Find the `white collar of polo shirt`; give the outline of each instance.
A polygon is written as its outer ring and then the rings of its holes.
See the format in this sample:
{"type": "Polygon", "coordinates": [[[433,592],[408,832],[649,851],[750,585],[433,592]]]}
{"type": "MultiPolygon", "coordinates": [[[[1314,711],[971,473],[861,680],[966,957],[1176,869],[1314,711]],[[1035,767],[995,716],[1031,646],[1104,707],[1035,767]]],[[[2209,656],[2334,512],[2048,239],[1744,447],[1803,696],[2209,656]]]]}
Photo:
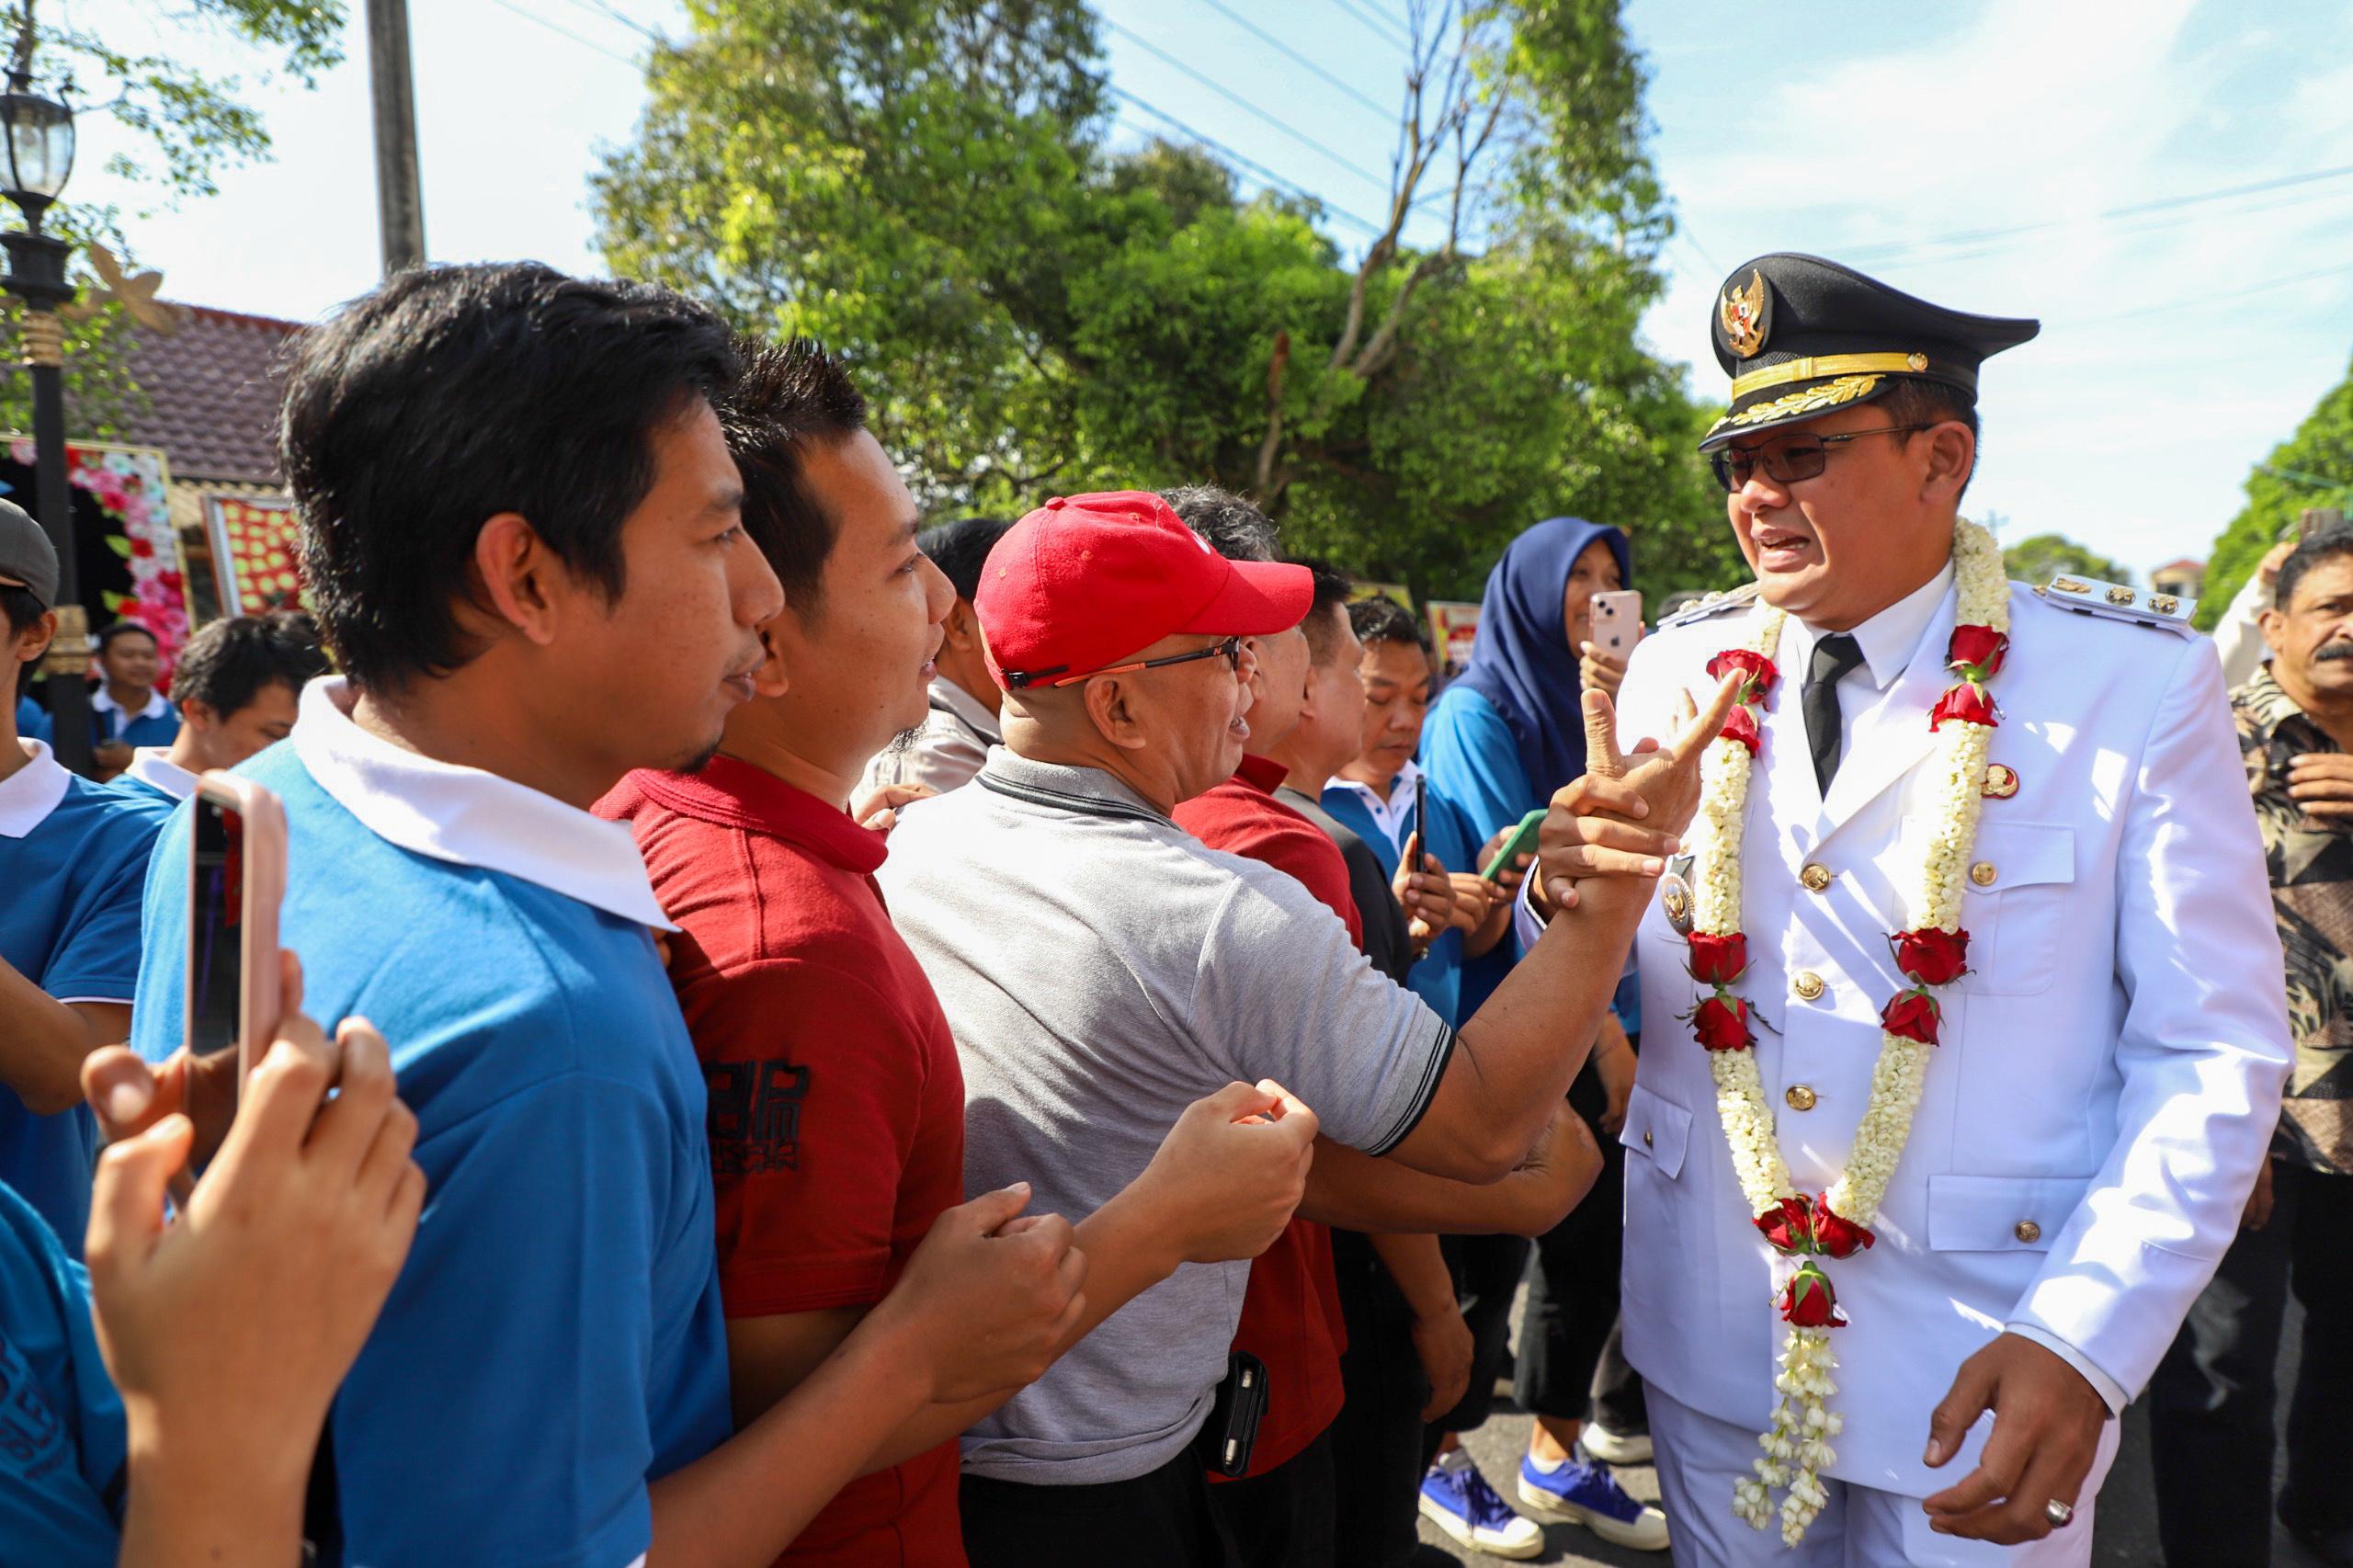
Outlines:
{"type": "Polygon", "coordinates": [[[169,760],[166,747],[140,747],[134,749],[131,762],[125,771],[127,776],[147,784],[178,800],[186,800],[195,793],[199,775],[169,760]]]}
{"type": "Polygon", "coordinates": [[[50,745],[37,739],[20,738],[18,744],[31,761],[0,782],[0,837],[22,839],[34,830],[52,813],[68,790],[72,775],[53,758],[50,745]]]}
{"type": "MultiPolygon", "coordinates": [[[[135,722],[148,718],[163,716],[168,710],[168,702],[160,690],[151,688],[147,701],[138,712],[124,712],[125,722],[135,722]]],[[[94,710],[101,711],[124,711],[101,683],[90,692],[90,705],[94,710]]]]}
{"type": "Polygon", "coordinates": [[[1327,781],[1326,789],[1343,789],[1358,793],[1375,822],[1398,851],[1404,849],[1403,825],[1414,801],[1414,785],[1424,774],[1415,759],[1408,757],[1392,783],[1388,800],[1384,801],[1372,786],[1336,775],[1327,781]]]}
{"type": "Polygon", "coordinates": [[[356,698],[344,676],[313,679],[303,690],[291,739],[300,760],[317,784],[377,835],[404,849],[443,861],[511,875],[608,913],[666,931],[678,930],[659,909],[631,831],[501,776],[430,758],[365,732],[348,715],[356,698]]]}
{"type": "Polygon", "coordinates": [[[930,684],[929,694],[958,718],[995,744],[1001,744],[1002,736],[998,716],[990,712],[986,706],[948,676],[936,676],[930,684]]]}
{"type": "MultiPolygon", "coordinates": [[[[1884,690],[1908,667],[1934,615],[1954,583],[1954,569],[1949,562],[1926,584],[1851,630],[1860,649],[1872,688],[1884,690]]],[[[1783,651],[1776,654],[1776,665],[1802,683],[1814,645],[1827,633],[1792,616],[1785,625],[1783,651]]]]}

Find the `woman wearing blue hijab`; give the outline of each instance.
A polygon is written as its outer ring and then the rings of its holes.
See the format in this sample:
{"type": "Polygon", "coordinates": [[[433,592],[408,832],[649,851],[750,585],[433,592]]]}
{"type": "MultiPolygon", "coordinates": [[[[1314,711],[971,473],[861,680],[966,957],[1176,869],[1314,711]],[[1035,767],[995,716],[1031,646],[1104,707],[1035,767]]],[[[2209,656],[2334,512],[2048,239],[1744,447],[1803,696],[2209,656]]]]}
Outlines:
{"type": "MultiPolygon", "coordinates": [[[[1591,653],[1591,596],[1630,585],[1630,544],[1621,529],[1569,517],[1540,521],[1513,540],[1488,576],[1471,665],[1439,696],[1424,730],[1420,759],[1433,789],[1460,805],[1485,839],[1509,828],[1586,769],[1581,692],[1589,681],[1615,697],[1623,664],[1591,653]]],[[[1539,1244],[1515,1392],[1538,1420],[1518,1479],[1521,1505],[1544,1518],[1574,1520],[1617,1544],[1664,1551],[1669,1533],[1663,1513],[1630,1498],[1592,1449],[1581,1448],[1588,1410],[1636,1433],[1645,1426],[1637,1381],[1616,1348],[1619,1197],[1599,1187],[1539,1244]]],[[[1449,1253],[1480,1352],[1493,1355],[1489,1366],[1474,1359],[1473,1384],[1491,1388],[1492,1360],[1498,1360],[1504,1316],[1526,1257],[1524,1244],[1501,1238],[1452,1238],[1449,1253]]],[[[1570,1096],[1610,1156],[1634,1059],[1609,1029],[1570,1096]]],[[[1491,993],[1518,955],[1510,943],[1461,971],[1461,997],[1467,1009],[1491,993]]],[[[1485,1410],[1472,1406],[1441,1419],[1453,1429],[1473,1426],[1485,1410]]],[[[1612,1447],[1597,1430],[1591,1447],[1630,1460],[1637,1450],[1612,1447]]],[[[1609,1161],[1603,1180],[1622,1179],[1622,1165],[1609,1161]]],[[[1423,1512],[1436,1519],[1427,1481],[1423,1512]]]]}
{"type": "MultiPolygon", "coordinates": [[[[1490,574],[1482,603],[1474,652],[1468,669],[1447,687],[1431,714],[1423,742],[1423,766],[1436,786],[1469,811],[1483,836],[1510,827],[1585,770],[1580,645],[1590,640],[1590,597],[1627,585],[1631,578],[1630,548],[1621,529],[1573,517],[1554,517],[1537,524],[1513,540],[1490,574]]],[[[1603,688],[1613,691],[1623,666],[1596,661],[1592,666],[1603,688]]]]}

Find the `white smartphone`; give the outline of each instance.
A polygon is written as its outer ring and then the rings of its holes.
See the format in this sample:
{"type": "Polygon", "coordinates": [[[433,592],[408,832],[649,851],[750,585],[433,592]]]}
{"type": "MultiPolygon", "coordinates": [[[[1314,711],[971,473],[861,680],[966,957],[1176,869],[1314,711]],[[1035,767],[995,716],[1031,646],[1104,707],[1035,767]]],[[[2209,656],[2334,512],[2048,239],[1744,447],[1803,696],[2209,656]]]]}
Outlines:
{"type": "Polygon", "coordinates": [[[1591,600],[1592,641],[1597,648],[1622,662],[1643,634],[1642,595],[1635,589],[1596,593],[1591,600]]]}
{"type": "Polygon", "coordinates": [[[211,770],[199,778],[192,804],[184,1040],[190,1057],[188,1077],[190,1116],[199,1130],[199,1155],[209,1154],[233,1118],[242,1080],[268,1043],[281,1010],[278,917],[286,880],[288,834],[281,804],[272,792],[244,778],[211,770]]]}

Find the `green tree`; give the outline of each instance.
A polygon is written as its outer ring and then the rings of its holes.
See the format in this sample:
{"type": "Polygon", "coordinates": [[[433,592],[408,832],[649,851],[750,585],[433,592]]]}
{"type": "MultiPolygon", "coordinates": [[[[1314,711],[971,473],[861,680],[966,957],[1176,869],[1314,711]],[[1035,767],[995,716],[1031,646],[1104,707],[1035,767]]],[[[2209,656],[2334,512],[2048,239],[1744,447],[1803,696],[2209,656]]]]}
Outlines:
{"type": "Polygon", "coordinates": [[[2056,532],[2030,536],[2003,549],[2006,574],[2015,581],[2041,585],[2058,574],[2075,574],[2111,583],[2122,583],[2128,576],[2127,568],[2056,532]]]}
{"type": "MultiPolygon", "coordinates": [[[[74,23],[69,8],[18,0],[0,6],[0,29],[43,91],[64,85],[81,120],[106,114],[136,134],[131,145],[109,158],[107,167],[153,199],[128,214],[115,205],[66,201],[50,210],[43,226],[75,244],[70,275],[100,308],[66,321],[66,386],[73,435],[104,438],[143,401],[130,373],[128,324],[119,304],[99,299],[100,284],[89,267],[86,245],[95,240],[135,271],[128,229],[153,209],[214,194],[221,173],[268,156],[270,137],[249,100],[251,89],[281,72],[307,85],[340,60],[346,9],[340,0],[183,0],[153,8],[142,34],[153,47],[136,50],[74,23]],[[253,77],[209,75],[190,62],[185,45],[198,39],[225,37],[252,49],[256,66],[253,77]]],[[[27,377],[0,376],[0,428],[30,429],[30,394],[27,377]]],[[[12,323],[19,308],[11,301],[5,312],[12,323]]]]}
{"type": "Polygon", "coordinates": [[[2303,509],[2316,507],[2353,508],[2353,371],[2324,396],[2290,438],[2275,448],[2265,461],[2255,465],[2245,485],[2246,504],[2217,538],[2212,547],[2196,622],[2209,631],[2270,548],[2297,524],[2303,509]]]}
{"type": "Polygon", "coordinates": [[[1610,0],[1485,0],[1438,16],[1411,4],[1415,44],[1401,96],[1394,184],[1382,232],[1353,259],[1324,234],[1314,201],[1237,195],[1233,175],[1205,149],[1163,142],[1113,154],[1093,14],[1078,0],[688,0],[688,33],[652,61],[650,107],[632,143],[611,155],[595,183],[604,247],[613,267],[711,298],[748,330],[814,335],[852,363],[875,406],[877,430],[931,505],[1013,509],[1053,491],[1211,481],[1253,494],[1300,548],[1441,597],[1474,594],[1501,545],[1538,517],[1572,511],[1631,528],[1646,583],[1685,586],[1737,579],[1720,498],[1692,450],[1699,417],[1677,376],[1636,346],[1635,324],[1662,285],[1652,261],[1670,225],[1642,146],[1642,72],[1610,0]],[[1422,210],[1446,217],[1445,238],[1417,249],[1404,235],[1422,210]]]}

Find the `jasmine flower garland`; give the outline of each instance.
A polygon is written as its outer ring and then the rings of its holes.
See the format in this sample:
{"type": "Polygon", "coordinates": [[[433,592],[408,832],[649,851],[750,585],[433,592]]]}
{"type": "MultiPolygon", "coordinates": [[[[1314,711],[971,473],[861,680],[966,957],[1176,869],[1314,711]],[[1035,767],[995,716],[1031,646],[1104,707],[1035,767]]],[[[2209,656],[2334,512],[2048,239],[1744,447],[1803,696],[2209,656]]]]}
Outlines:
{"type": "Polygon", "coordinates": [[[1794,1190],[1752,1051],[1746,1004],[1733,988],[1745,966],[1745,938],[1740,928],[1742,842],[1748,788],[1762,733],[1750,706],[1763,702],[1779,676],[1772,660],[1786,617],[1767,608],[1748,645],[1722,653],[1708,666],[1711,676],[1744,669],[1751,677],[1743,699],[1702,756],[1702,796],[1693,828],[1692,975],[1711,989],[1688,1016],[1710,1057],[1719,1111],[1737,1177],[1761,1233],[1795,1267],[1780,1292],[1780,1312],[1790,1326],[1775,1385],[1779,1396],[1753,1477],[1734,1483],[1733,1513],[1761,1530],[1773,1519],[1776,1490],[1784,1543],[1798,1545],[1826,1500],[1818,1473],[1832,1463],[1842,1418],[1826,1405],[1836,1390],[1829,1331],[1847,1322],[1820,1259],[1844,1259],[1873,1244],[1871,1227],[1906,1143],[1941,1017],[1935,992],[1965,973],[1968,934],[1959,927],[1964,879],[1972,856],[1996,711],[1986,688],[2007,655],[2008,589],[1998,548],[1985,528],[1963,520],[1953,536],[1959,608],[1946,661],[1957,677],[1927,717],[1935,733],[1929,842],[1911,909],[1917,925],[1890,936],[1897,968],[1910,983],[1882,1007],[1882,1040],[1870,1096],[1843,1173],[1819,1198],[1794,1190]]]}

